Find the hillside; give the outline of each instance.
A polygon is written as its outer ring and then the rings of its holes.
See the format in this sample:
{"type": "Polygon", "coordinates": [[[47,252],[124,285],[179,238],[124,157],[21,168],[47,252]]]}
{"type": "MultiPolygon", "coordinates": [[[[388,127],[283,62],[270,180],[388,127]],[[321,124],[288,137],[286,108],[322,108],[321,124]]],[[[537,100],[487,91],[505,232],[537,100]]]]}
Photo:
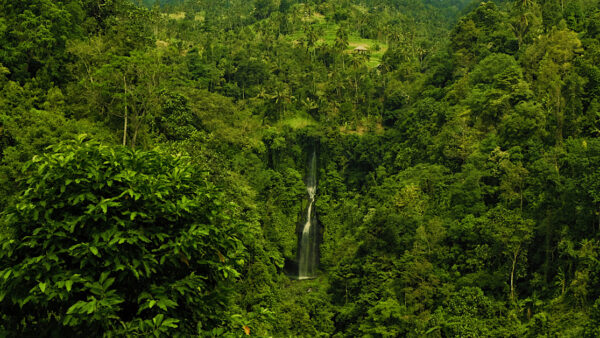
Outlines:
{"type": "Polygon", "coordinates": [[[91,336],[430,337],[595,337],[600,335],[600,56],[600,3],[596,0],[559,1],[547,0],[482,2],[409,0],[218,0],[136,1],[124,0],[29,0],[0,3],[0,336],[91,336]]]}

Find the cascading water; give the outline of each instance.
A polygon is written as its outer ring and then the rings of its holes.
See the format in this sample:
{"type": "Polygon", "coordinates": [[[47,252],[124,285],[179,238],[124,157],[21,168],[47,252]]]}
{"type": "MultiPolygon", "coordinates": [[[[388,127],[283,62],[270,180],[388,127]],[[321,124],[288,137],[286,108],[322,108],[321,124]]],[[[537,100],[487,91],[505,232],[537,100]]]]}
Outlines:
{"type": "Polygon", "coordinates": [[[314,205],[317,184],[316,179],[316,152],[313,150],[309,163],[309,169],[307,173],[306,182],[308,198],[308,204],[306,217],[306,221],[302,229],[302,232],[300,237],[298,253],[298,267],[299,265],[298,279],[305,279],[313,277],[315,268],[318,263],[318,230],[314,205]]]}

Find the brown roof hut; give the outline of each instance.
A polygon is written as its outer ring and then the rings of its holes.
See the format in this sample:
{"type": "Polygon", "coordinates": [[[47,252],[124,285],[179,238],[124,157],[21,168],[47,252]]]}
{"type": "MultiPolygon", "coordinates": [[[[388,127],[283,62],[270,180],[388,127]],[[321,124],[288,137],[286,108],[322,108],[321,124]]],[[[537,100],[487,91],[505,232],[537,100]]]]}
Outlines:
{"type": "Polygon", "coordinates": [[[368,54],[368,49],[364,46],[359,46],[355,48],[353,52],[356,54],[368,54]]]}

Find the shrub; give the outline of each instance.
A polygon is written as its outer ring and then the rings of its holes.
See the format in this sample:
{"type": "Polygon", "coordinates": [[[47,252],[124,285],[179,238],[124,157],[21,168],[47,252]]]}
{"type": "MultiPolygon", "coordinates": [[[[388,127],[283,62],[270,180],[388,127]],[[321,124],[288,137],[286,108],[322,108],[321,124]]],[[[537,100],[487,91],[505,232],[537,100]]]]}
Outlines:
{"type": "Polygon", "coordinates": [[[229,292],[229,283],[239,275],[237,271],[244,260],[245,248],[237,237],[240,227],[230,216],[233,209],[223,201],[219,192],[208,180],[208,173],[199,172],[185,157],[175,157],[152,151],[135,151],[122,147],[104,146],[80,136],[77,140],[50,147],[48,153],[25,164],[22,189],[15,201],[2,215],[0,222],[10,229],[11,237],[0,237],[0,330],[15,336],[53,336],[57,334],[71,336],[171,335],[189,335],[223,325],[229,292]]]}

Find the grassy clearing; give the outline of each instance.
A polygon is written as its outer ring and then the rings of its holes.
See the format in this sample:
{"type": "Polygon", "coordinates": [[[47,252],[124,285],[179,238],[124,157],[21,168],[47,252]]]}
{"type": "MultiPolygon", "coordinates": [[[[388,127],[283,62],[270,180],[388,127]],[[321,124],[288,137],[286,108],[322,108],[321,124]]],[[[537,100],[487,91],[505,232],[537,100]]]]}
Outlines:
{"type": "Polygon", "coordinates": [[[364,117],[359,120],[353,123],[346,123],[338,128],[341,134],[354,135],[362,136],[366,133],[370,133],[383,134],[385,130],[379,119],[371,117],[364,117]]]}
{"type": "Polygon", "coordinates": [[[169,13],[170,14],[163,13],[163,15],[165,15],[170,19],[177,20],[181,20],[185,18],[186,14],[186,13],[182,11],[183,12],[169,13]]]}
{"type": "Polygon", "coordinates": [[[305,127],[318,124],[312,117],[306,114],[301,114],[300,114],[279,120],[276,125],[278,128],[282,128],[284,126],[288,126],[295,130],[305,128],[305,127]]]}

